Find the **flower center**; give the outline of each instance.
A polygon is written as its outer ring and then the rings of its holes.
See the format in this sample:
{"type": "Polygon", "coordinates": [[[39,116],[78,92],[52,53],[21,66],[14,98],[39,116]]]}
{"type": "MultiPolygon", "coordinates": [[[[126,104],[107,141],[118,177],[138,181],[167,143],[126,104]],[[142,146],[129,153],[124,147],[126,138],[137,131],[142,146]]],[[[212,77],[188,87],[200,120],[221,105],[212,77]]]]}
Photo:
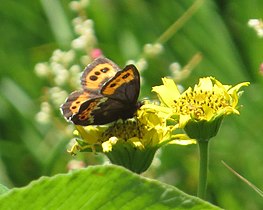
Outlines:
{"type": "Polygon", "coordinates": [[[214,113],[218,111],[220,109],[229,105],[229,103],[226,99],[223,94],[217,94],[213,91],[193,90],[195,91],[192,91],[184,92],[178,100],[174,101],[175,103],[175,109],[177,114],[187,115],[191,114],[192,115],[196,118],[200,118],[205,115],[208,110],[213,112],[214,113]]]}
{"type": "Polygon", "coordinates": [[[124,121],[122,120],[120,120],[118,121],[111,126],[105,131],[103,132],[101,140],[104,142],[109,140],[109,138],[114,137],[125,140],[125,141],[133,137],[137,137],[141,139],[144,135],[145,131],[145,127],[142,123],[135,119],[128,119],[124,121]]]}

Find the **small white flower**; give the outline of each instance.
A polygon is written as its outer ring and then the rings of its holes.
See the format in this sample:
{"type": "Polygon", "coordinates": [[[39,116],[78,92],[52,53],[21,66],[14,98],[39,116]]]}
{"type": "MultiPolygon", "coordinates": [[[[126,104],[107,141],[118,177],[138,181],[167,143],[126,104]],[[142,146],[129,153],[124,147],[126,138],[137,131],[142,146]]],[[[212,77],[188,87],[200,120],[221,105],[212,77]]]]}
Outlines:
{"type": "Polygon", "coordinates": [[[36,121],[43,124],[46,124],[50,122],[50,117],[47,113],[43,112],[41,112],[41,111],[37,113],[35,117],[36,121]]]}
{"type": "Polygon", "coordinates": [[[85,20],[83,23],[83,27],[86,28],[93,28],[94,23],[93,20],[89,19],[85,20]]]}
{"type": "Polygon", "coordinates": [[[73,19],[72,22],[73,26],[80,25],[83,23],[83,19],[81,17],[77,17],[73,19]]]}
{"type": "Polygon", "coordinates": [[[71,75],[79,74],[80,73],[82,69],[81,70],[80,66],[75,64],[76,65],[72,65],[69,69],[69,73],[70,71],[71,75]]]}
{"type": "Polygon", "coordinates": [[[156,53],[158,54],[162,53],[164,48],[163,49],[163,45],[159,43],[155,43],[153,46],[156,53]]]}
{"type": "Polygon", "coordinates": [[[74,60],[75,56],[75,52],[73,50],[65,51],[64,51],[58,49],[54,51],[52,56],[51,58],[51,62],[56,63],[62,64],[62,65],[66,66],[74,60]]]}
{"type": "Polygon", "coordinates": [[[181,67],[179,63],[178,62],[174,62],[170,64],[169,68],[171,72],[173,78],[180,77],[181,77],[181,67]]]}
{"type": "Polygon", "coordinates": [[[91,64],[91,58],[87,55],[85,55],[80,58],[81,63],[85,66],[89,64],[90,62],[91,64]]]}
{"type": "Polygon", "coordinates": [[[87,7],[89,4],[89,0],[80,0],[80,3],[82,7],[83,8],[87,7]]]}
{"type": "Polygon", "coordinates": [[[260,37],[263,37],[263,28],[262,28],[257,31],[257,35],[260,37]]]}
{"type": "Polygon", "coordinates": [[[161,52],[162,54],[163,49],[163,45],[159,43],[154,43],[156,44],[145,44],[144,49],[144,53],[149,56],[156,56],[160,54],[161,52]]]}
{"type": "Polygon", "coordinates": [[[43,112],[49,114],[51,111],[51,107],[49,103],[47,102],[42,102],[41,105],[41,112],[43,112]]]}
{"type": "Polygon", "coordinates": [[[57,50],[53,51],[53,53],[51,57],[51,60],[54,62],[60,62],[60,60],[62,56],[62,51],[59,49],[55,49],[57,50]]]}
{"type": "Polygon", "coordinates": [[[83,25],[81,24],[77,24],[74,26],[74,30],[76,34],[81,35],[83,34],[83,25]]]}
{"type": "Polygon", "coordinates": [[[178,62],[174,62],[172,63],[171,63],[169,68],[170,68],[171,71],[176,71],[181,70],[181,66],[178,62]]]}
{"type": "Polygon", "coordinates": [[[67,165],[68,171],[70,171],[83,168],[85,167],[85,163],[83,161],[77,160],[70,160],[67,165]]]}
{"type": "Polygon", "coordinates": [[[88,6],[89,2],[89,0],[82,0],[78,1],[71,1],[69,5],[70,9],[74,11],[79,11],[84,9],[88,6]]]}
{"type": "Polygon", "coordinates": [[[259,25],[260,23],[259,19],[251,19],[248,21],[248,25],[251,27],[254,27],[259,25]]]}
{"type": "Polygon", "coordinates": [[[62,88],[56,87],[52,87],[54,88],[50,88],[49,91],[50,98],[53,103],[53,105],[54,103],[56,107],[58,107],[64,102],[68,95],[68,93],[64,90],[60,89],[62,88]]]}
{"type": "Polygon", "coordinates": [[[256,32],[258,36],[259,37],[261,37],[259,38],[263,37],[263,23],[261,19],[250,19],[248,22],[249,27],[253,28],[256,32]]]}
{"type": "Polygon", "coordinates": [[[93,29],[93,21],[91,19],[87,19],[86,21],[85,19],[84,23],[82,19],[82,22],[76,22],[76,24],[74,24],[74,31],[77,32],[75,33],[79,35],[83,35],[85,34],[89,31],[92,31],[92,34],[94,30],[93,29]]]}
{"type": "Polygon", "coordinates": [[[148,67],[148,63],[146,59],[142,58],[138,60],[135,65],[136,65],[136,66],[140,72],[141,74],[143,71],[144,70],[148,67]]]}
{"type": "Polygon", "coordinates": [[[54,79],[55,83],[60,86],[65,84],[67,81],[69,77],[69,72],[65,69],[60,69],[57,73],[54,79]]]}
{"type": "Polygon", "coordinates": [[[41,107],[39,112],[36,114],[35,118],[37,122],[45,124],[50,122],[50,118],[51,108],[50,104],[47,102],[42,102],[40,107],[41,107]]]}
{"type": "Polygon", "coordinates": [[[72,48],[79,50],[81,49],[85,49],[86,45],[86,41],[84,36],[83,35],[73,40],[71,44],[72,48]]]}
{"type": "MultiPolygon", "coordinates": [[[[185,90],[184,86],[183,86],[179,84],[177,84],[177,87],[180,93],[184,92],[185,90]]],[[[180,139],[180,141],[181,141],[181,140],[180,139]]]]}
{"type": "Polygon", "coordinates": [[[56,76],[59,74],[60,74],[61,70],[65,68],[64,67],[62,64],[55,62],[51,62],[50,65],[52,73],[56,76]]]}
{"type": "Polygon", "coordinates": [[[67,64],[73,61],[75,57],[75,53],[74,50],[71,49],[71,50],[65,52],[62,59],[63,63],[67,64]]]}
{"type": "Polygon", "coordinates": [[[69,8],[74,11],[79,11],[82,7],[83,6],[79,3],[81,2],[75,1],[71,1],[69,4],[69,8]]]}
{"type": "Polygon", "coordinates": [[[41,77],[45,77],[49,75],[50,73],[50,69],[47,63],[37,63],[35,66],[35,72],[37,76],[41,77]]]}

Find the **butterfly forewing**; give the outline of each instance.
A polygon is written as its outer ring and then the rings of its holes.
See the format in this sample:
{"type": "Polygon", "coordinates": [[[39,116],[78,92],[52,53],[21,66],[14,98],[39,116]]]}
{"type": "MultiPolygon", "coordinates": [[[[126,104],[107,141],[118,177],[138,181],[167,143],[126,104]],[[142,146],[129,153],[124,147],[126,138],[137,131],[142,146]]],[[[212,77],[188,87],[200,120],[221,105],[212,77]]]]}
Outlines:
{"type": "Polygon", "coordinates": [[[83,89],[95,92],[99,92],[101,87],[103,86],[103,84],[111,78],[115,76],[116,72],[120,70],[120,68],[115,64],[109,60],[103,57],[97,59],[86,67],[81,78],[81,82],[83,89]]]}
{"type": "Polygon", "coordinates": [[[125,104],[127,103],[131,104],[130,103],[136,104],[139,95],[140,87],[140,80],[139,73],[137,69],[134,65],[128,65],[122,70],[117,72],[115,76],[103,85],[102,89],[101,90],[101,94],[110,98],[115,99],[121,101],[125,104]]]}

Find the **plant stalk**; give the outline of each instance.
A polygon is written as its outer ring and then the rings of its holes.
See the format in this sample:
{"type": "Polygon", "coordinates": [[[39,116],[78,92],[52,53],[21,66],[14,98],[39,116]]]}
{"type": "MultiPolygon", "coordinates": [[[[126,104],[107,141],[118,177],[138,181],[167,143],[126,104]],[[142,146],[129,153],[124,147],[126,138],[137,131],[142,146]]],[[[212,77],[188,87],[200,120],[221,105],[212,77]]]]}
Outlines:
{"type": "Polygon", "coordinates": [[[196,0],[186,11],[181,17],[177,20],[157,39],[156,43],[160,43],[162,44],[168,40],[184,25],[198,10],[202,5],[205,2],[202,0],[196,0]]]}
{"type": "Polygon", "coordinates": [[[200,140],[202,141],[198,141],[199,149],[199,158],[200,156],[199,163],[199,182],[197,196],[202,199],[205,199],[206,196],[207,180],[208,163],[209,159],[208,152],[208,148],[209,140],[200,140]]]}

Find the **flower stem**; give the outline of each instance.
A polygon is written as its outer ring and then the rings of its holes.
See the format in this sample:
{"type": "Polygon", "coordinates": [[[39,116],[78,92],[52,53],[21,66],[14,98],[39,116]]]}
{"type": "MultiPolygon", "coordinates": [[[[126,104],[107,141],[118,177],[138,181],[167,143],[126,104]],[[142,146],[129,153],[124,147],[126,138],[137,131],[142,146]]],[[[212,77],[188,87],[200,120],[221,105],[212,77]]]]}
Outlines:
{"type": "Polygon", "coordinates": [[[205,199],[206,194],[207,180],[208,159],[208,146],[209,140],[200,140],[202,141],[198,141],[199,149],[200,162],[199,163],[199,182],[197,196],[200,198],[205,199]]]}

